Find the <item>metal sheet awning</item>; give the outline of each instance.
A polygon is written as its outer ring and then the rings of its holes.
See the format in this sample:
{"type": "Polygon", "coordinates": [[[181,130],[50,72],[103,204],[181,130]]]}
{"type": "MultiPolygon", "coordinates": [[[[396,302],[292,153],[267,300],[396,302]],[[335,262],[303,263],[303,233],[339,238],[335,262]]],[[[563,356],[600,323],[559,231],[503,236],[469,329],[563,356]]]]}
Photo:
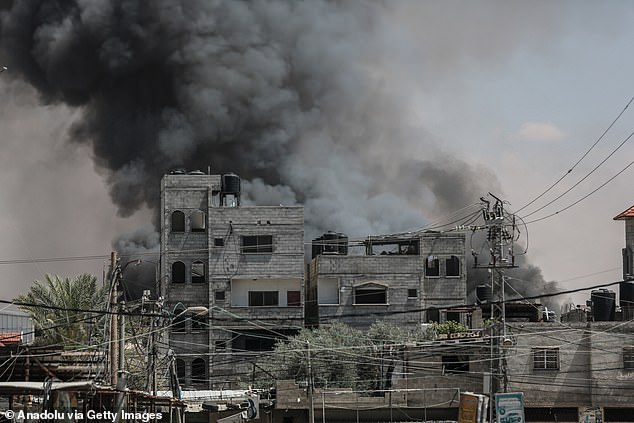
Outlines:
{"type": "Polygon", "coordinates": [[[96,387],[95,383],[92,381],[82,381],[68,382],[54,381],[49,383],[38,381],[15,381],[11,382],[0,382],[0,393],[19,393],[23,392],[36,393],[45,391],[46,389],[53,390],[70,390],[83,391],[92,389],[96,387]]]}

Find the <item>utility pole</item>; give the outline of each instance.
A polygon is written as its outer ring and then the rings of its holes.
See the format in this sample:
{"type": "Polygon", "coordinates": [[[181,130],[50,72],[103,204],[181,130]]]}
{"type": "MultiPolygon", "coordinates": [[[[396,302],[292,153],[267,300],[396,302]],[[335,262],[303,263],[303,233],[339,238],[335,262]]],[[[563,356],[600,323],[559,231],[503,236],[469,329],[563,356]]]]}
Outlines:
{"type": "Polygon", "coordinates": [[[314,388],[312,368],[311,358],[310,351],[310,344],[307,340],[307,368],[308,366],[307,375],[308,381],[307,385],[309,404],[309,423],[315,423],[314,412],[314,388]]]}
{"type": "Polygon", "coordinates": [[[117,385],[118,379],[117,373],[119,361],[119,347],[118,340],[119,336],[118,329],[118,283],[117,276],[118,272],[117,265],[117,252],[111,252],[111,273],[110,300],[110,309],[112,313],[110,316],[110,335],[109,344],[110,358],[109,363],[110,383],[113,387],[117,385]]]}
{"type": "Polygon", "coordinates": [[[491,353],[489,390],[490,400],[490,419],[493,420],[494,394],[500,390],[507,391],[506,360],[502,343],[506,338],[506,310],[504,290],[505,279],[504,270],[516,267],[513,248],[516,234],[515,216],[507,213],[504,208],[504,201],[490,193],[488,194],[495,200],[492,206],[490,201],[482,197],[484,226],[479,229],[486,230],[490,256],[487,264],[478,264],[478,258],[474,251],[474,268],[487,268],[490,274],[490,279],[492,299],[491,305],[491,353]]]}

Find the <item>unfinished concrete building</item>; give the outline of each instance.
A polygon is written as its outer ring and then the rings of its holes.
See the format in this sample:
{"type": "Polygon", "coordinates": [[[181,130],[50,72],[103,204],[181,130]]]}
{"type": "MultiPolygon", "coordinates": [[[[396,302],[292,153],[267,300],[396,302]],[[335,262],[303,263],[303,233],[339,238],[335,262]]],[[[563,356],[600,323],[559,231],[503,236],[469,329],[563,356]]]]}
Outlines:
{"type": "Polygon", "coordinates": [[[199,172],[176,171],[164,176],[161,182],[161,276],[158,289],[166,301],[166,307],[174,318],[169,333],[169,343],[176,356],[176,371],[182,386],[201,388],[229,388],[249,379],[254,361],[262,352],[273,349],[275,339],[296,333],[303,326],[304,234],[303,206],[245,206],[241,204],[240,179],[236,174],[210,175],[199,172]],[[197,313],[184,312],[197,306],[197,313]],[[203,315],[197,314],[201,309],[206,311],[203,315]]]}
{"type": "Polygon", "coordinates": [[[467,290],[466,283],[465,235],[461,233],[424,232],[395,236],[382,236],[370,237],[357,244],[362,247],[362,254],[349,254],[348,239],[340,234],[328,233],[313,241],[313,259],[310,264],[307,288],[307,325],[314,325],[337,321],[342,322],[359,329],[366,329],[377,320],[387,320],[412,329],[426,322],[443,322],[448,320],[469,323],[467,314],[462,309],[450,307],[466,303],[467,290]]]}

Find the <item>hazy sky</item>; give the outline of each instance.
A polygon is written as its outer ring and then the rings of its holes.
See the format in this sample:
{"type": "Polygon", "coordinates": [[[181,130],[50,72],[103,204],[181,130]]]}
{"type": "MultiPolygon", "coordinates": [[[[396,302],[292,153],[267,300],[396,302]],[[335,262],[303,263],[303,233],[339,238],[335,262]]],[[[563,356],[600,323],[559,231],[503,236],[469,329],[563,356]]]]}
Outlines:
{"type": "MultiPolygon", "coordinates": [[[[396,2],[381,14],[371,46],[364,46],[374,52],[364,70],[392,100],[399,100],[398,114],[381,114],[381,108],[369,108],[365,116],[371,127],[405,125],[425,135],[425,142],[415,140],[393,146],[389,139],[373,144],[376,155],[391,148],[405,148],[400,157],[427,158],[430,147],[448,157],[453,157],[495,176],[489,188],[485,179],[473,203],[489,189],[511,203],[511,209],[518,210],[566,173],[606,129],[634,94],[634,59],[630,52],[634,46],[634,3],[623,1],[448,2],[396,2]]],[[[0,299],[11,299],[47,272],[70,276],[86,271],[101,276],[106,259],[52,263],[10,263],[33,258],[109,256],[112,240],[124,231],[131,231],[149,223],[152,215],[144,208],[127,218],[118,217],[105,181],[107,173],[93,164],[93,152],[86,144],[68,143],[68,128],[82,117],[82,109],[56,103],[42,106],[34,89],[18,78],[11,77],[12,68],[0,75],[0,231],[0,299]]],[[[528,225],[528,261],[542,269],[544,279],[560,281],[568,289],[621,279],[621,249],[624,245],[624,224],[611,219],[634,203],[634,193],[631,187],[634,168],[630,168],[592,196],[558,215],[528,225]]],[[[518,215],[523,216],[548,202],[586,175],[634,130],[634,110],[628,110],[595,149],[550,193],[518,215]]],[[[589,178],[560,200],[527,218],[528,222],[561,210],[586,195],[627,166],[634,156],[633,140],[628,142],[589,178]]],[[[431,205],[421,221],[436,220],[431,205]]],[[[579,303],[586,296],[574,296],[579,303]]],[[[353,105],[357,98],[347,98],[353,105]]]]}

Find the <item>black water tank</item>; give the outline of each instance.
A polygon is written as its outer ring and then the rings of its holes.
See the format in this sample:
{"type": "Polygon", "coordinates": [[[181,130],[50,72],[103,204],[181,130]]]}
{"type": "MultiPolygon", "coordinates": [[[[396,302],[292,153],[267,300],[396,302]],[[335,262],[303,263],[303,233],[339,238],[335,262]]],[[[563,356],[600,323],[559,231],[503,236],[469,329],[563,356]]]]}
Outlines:
{"type": "Polygon", "coordinates": [[[492,297],[492,291],[490,287],[486,285],[478,285],[476,288],[476,301],[478,304],[483,303],[487,303],[491,301],[492,297]]]}
{"type": "Polygon", "coordinates": [[[323,253],[338,253],[338,248],[339,234],[333,231],[329,231],[322,236],[323,240],[323,253]]]}
{"type": "Polygon", "coordinates": [[[337,233],[333,231],[330,231],[317,238],[313,239],[312,244],[312,259],[321,254],[330,254],[347,255],[348,251],[348,237],[341,233],[337,233]]]}
{"type": "Polygon", "coordinates": [[[594,321],[615,321],[615,302],[616,296],[615,292],[605,289],[599,289],[591,291],[592,311],[594,321]]]}
{"type": "Polygon", "coordinates": [[[240,177],[233,173],[230,173],[222,175],[222,192],[228,194],[239,194],[241,191],[241,184],[240,177]]]}

